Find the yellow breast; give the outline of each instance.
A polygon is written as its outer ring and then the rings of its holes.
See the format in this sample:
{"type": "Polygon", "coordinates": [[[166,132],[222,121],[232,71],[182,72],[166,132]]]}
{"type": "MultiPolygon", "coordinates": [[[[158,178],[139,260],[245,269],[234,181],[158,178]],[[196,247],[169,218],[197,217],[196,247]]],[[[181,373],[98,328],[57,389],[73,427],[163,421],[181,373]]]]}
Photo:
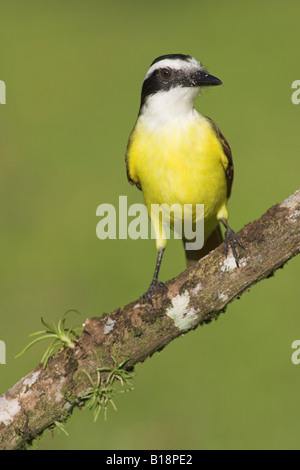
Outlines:
{"type": "Polygon", "coordinates": [[[141,185],[146,205],[155,204],[204,204],[205,219],[215,218],[219,210],[226,202],[226,194],[227,190],[225,173],[228,163],[227,159],[223,152],[221,144],[207,119],[195,112],[194,118],[186,123],[179,122],[166,125],[161,129],[150,129],[139,119],[131,136],[127,154],[129,174],[133,181],[141,185]]]}

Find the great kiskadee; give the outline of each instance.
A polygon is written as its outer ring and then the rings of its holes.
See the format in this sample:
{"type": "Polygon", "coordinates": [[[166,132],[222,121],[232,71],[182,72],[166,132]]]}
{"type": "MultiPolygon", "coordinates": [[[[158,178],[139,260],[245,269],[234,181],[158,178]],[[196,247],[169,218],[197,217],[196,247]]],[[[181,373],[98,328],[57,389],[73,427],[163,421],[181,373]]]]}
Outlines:
{"type": "MultiPolygon", "coordinates": [[[[204,204],[204,247],[199,250],[185,250],[188,268],[194,264],[223,241],[219,221],[225,226],[225,257],[230,246],[238,266],[237,245],[243,246],[238,237],[228,224],[227,201],[230,195],[233,179],[233,161],[230,147],[217,125],[209,118],[205,117],[195,110],[194,103],[202,87],[222,85],[221,80],[207,73],[204,67],[192,56],[181,54],[170,54],[158,57],[152,63],[147,73],[142,86],[141,101],[138,117],[129,139],[126,154],[126,164],[128,180],[142,190],[144,198],[155,232],[158,255],[153,279],[144,297],[151,302],[152,295],[157,286],[163,284],[158,281],[158,275],[166,243],[166,239],[159,221],[155,219],[151,212],[151,204],[182,205],[191,204],[193,208],[198,204],[204,204]]],[[[195,210],[191,218],[195,218],[195,210]]]]}

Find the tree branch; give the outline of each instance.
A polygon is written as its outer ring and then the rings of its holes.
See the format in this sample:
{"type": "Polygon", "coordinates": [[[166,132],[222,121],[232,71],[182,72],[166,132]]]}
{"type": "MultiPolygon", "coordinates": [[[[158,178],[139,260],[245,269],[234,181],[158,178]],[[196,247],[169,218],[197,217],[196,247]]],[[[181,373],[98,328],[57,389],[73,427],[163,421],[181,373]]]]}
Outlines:
{"type": "Polygon", "coordinates": [[[130,304],[109,314],[103,314],[101,318],[92,318],[85,321],[83,334],[76,343],[74,349],[63,349],[50,359],[45,370],[41,364],[32,372],[22,379],[0,398],[0,449],[20,449],[27,445],[47,428],[67,419],[74,407],[82,405],[81,397],[91,384],[84,370],[96,381],[96,371],[98,367],[112,368],[126,361],[123,367],[127,370],[132,370],[135,364],[142,361],[164,347],[174,339],[187,331],[212,320],[225,310],[228,304],[259,281],[270,276],[290,259],[300,253],[300,189],[283,202],[272,207],[259,219],[248,224],[238,233],[246,249],[241,252],[240,267],[236,267],[233,256],[224,259],[224,247],[220,246],[203,259],[194,267],[185,271],[176,278],[167,283],[167,292],[160,290],[154,298],[153,307],[144,302],[141,298],[130,304]]]}

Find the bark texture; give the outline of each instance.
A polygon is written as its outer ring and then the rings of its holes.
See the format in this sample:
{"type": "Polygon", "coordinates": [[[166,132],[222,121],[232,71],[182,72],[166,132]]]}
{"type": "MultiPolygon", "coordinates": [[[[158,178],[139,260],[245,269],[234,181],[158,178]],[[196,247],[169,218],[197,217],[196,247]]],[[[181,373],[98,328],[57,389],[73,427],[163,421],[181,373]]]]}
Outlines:
{"type": "Polygon", "coordinates": [[[284,201],[270,208],[261,218],[246,225],[238,234],[246,249],[240,251],[240,265],[238,269],[231,254],[225,260],[223,244],[204,258],[194,267],[185,271],[176,278],[167,282],[167,289],[159,290],[155,296],[152,307],[141,298],[109,314],[104,313],[100,318],[89,318],[85,321],[83,334],[76,343],[74,349],[63,349],[50,359],[45,370],[41,364],[32,372],[23,378],[6,393],[0,397],[0,449],[14,450],[23,448],[46,429],[68,418],[73,408],[82,404],[80,397],[91,385],[87,376],[83,371],[87,371],[96,382],[96,368],[112,369],[118,364],[125,363],[122,368],[131,371],[136,363],[141,362],[164,347],[175,338],[204,323],[208,323],[225,310],[228,304],[259,281],[270,276],[290,259],[300,253],[300,189],[284,201]]]}

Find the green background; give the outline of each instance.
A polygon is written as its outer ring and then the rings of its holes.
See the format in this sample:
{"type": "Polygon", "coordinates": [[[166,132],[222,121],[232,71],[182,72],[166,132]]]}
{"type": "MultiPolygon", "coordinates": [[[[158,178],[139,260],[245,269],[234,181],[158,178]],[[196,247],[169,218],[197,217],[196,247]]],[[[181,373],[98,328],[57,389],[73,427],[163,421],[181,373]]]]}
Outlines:
{"type": "MultiPolygon", "coordinates": [[[[17,361],[13,358],[28,342],[28,334],[41,328],[40,317],[56,322],[67,309],[75,308],[82,312],[82,322],[88,317],[111,311],[139,297],[145,290],[152,276],[156,254],[154,241],[111,240],[101,241],[96,238],[96,207],[105,202],[117,205],[119,195],[128,195],[128,203],[143,202],[140,192],[127,183],[124,160],[126,144],[138,112],[141,83],[152,60],[159,55],[179,52],[195,56],[226,85],[206,91],[196,102],[197,109],[217,122],[232,148],[235,165],[235,181],[229,206],[231,226],[237,230],[300,187],[299,131],[300,107],[292,104],[292,82],[300,78],[299,51],[300,42],[299,27],[300,3],[296,1],[173,1],[97,0],[5,1],[0,2],[0,79],[6,82],[8,104],[0,106],[0,338],[7,346],[7,365],[0,365],[0,394],[4,392],[38,364],[45,345],[37,346],[17,361]]],[[[300,448],[299,368],[291,363],[291,343],[300,337],[300,311],[299,288],[300,259],[295,258],[273,278],[261,283],[232,304],[218,321],[185,335],[136,368],[135,390],[116,399],[118,411],[109,410],[106,423],[101,416],[95,425],[91,412],[76,410],[66,426],[70,435],[46,432],[38,443],[39,449],[223,449],[300,448]]],[[[173,278],[185,268],[181,242],[174,240],[169,243],[161,271],[161,280],[173,278]]]]}

